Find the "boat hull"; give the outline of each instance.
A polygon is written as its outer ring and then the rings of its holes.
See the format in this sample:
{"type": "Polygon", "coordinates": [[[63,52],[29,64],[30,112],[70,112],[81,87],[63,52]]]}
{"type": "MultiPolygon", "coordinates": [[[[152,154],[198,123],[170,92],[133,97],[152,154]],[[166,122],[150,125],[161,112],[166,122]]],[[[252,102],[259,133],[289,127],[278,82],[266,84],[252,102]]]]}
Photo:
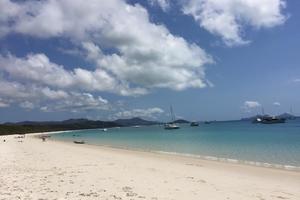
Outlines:
{"type": "Polygon", "coordinates": [[[285,123],[286,120],[284,119],[278,119],[274,120],[262,120],[262,122],[260,123],[267,124],[274,124],[281,123],[285,123]]]}
{"type": "Polygon", "coordinates": [[[85,144],[85,142],[83,141],[73,141],[73,143],[78,144],[85,144]]]}
{"type": "Polygon", "coordinates": [[[194,127],[196,126],[199,126],[199,123],[195,122],[193,122],[189,125],[194,127]]]}
{"type": "Polygon", "coordinates": [[[177,125],[173,123],[169,123],[171,124],[165,124],[164,129],[169,130],[179,129],[180,127],[177,125]]]}
{"type": "Polygon", "coordinates": [[[264,118],[257,118],[252,122],[255,123],[268,124],[272,124],[285,123],[286,121],[286,119],[284,118],[266,117],[264,118]]]}
{"type": "Polygon", "coordinates": [[[167,130],[179,129],[181,127],[176,126],[178,127],[165,127],[166,131],[167,130]]]}

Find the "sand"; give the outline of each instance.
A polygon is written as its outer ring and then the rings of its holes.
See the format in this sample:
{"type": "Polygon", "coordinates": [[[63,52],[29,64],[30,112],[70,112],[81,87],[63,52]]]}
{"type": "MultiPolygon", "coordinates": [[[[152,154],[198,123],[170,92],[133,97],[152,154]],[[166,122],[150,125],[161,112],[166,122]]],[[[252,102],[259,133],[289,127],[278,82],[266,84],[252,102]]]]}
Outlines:
{"type": "Polygon", "coordinates": [[[114,199],[148,199],[153,200],[162,199],[169,200],[173,199],[204,200],[234,199],[238,200],[289,199],[300,200],[300,172],[259,167],[230,163],[226,163],[169,155],[165,155],[147,152],[143,152],[75,144],[49,140],[45,142],[28,135],[25,139],[16,139],[12,136],[1,136],[0,141],[0,200],[9,199],[114,199]],[[4,137],[7,141],[3,142],[4,137]]]}

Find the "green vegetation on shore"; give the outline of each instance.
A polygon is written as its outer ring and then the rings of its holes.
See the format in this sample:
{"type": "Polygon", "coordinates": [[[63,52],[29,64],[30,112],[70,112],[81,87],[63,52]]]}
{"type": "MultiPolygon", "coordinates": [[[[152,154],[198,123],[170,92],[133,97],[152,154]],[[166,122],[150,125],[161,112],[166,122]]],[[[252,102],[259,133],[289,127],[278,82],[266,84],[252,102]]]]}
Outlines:
{"type": "Polygon", "coordinates": [[[43,132],[58,131],[72,130],[89,129],[103,128],[120,127],[124,126],[145,125],[151,125],[159,123],[145,120],[138,118],[132,118],[132,119],[109,121],[96,121],[85,119],[71,119],[63,121],[55,121],[41,122],[27,121],[15,123],[8,123],[0,124],[0,135],[22,134],[31,133],[43,132]]]}
{"type": "Polygon", "coordinates": [[[119,126],[117,125],[112,123],[110,124],[105,124],[105,126],[90,125],[78,124],[67,124],[69,125],[61,124],[43,125],[37,124],[39,125],[28,125],[8,124],[4,124],[0,125],[0,135],[22,134],[31,133],[43,132],[58,131],[72,130],[89,129],[100,128],[104,127],[107,128],[119,126]]]}

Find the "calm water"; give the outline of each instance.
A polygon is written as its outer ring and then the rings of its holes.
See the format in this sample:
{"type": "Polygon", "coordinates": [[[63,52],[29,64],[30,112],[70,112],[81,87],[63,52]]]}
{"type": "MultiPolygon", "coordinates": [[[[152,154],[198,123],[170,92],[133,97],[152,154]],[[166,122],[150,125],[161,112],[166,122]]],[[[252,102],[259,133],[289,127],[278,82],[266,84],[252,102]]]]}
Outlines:
{"type": "Polygon", "coordinates": [[[153,151],[160,151],[173,153],[188,154],[202,156],[208,156],[220,158],[236,159],[242,161],[253,161],[263,163],[268,163],[286,165],[300,166],[300,119],[287,121],[285,124],[274,124],[270,125],[260,124],[254,124],[245,121],[227,122],[217,122],[209,124],[202,124],[198,127],[191,127],[188,125],[181,125],[181,129],[175,130],[165,130],[160,126],[152,126],[137,128],[130,127],[126,128],[112,128],[105,132],[98,130],[84,130],[60,133],[53,136],[55,139],[71,141],[76,140],[85,140],[86,144],[101,145],[107,145],[122,148],[137,149],[153,151]]]}

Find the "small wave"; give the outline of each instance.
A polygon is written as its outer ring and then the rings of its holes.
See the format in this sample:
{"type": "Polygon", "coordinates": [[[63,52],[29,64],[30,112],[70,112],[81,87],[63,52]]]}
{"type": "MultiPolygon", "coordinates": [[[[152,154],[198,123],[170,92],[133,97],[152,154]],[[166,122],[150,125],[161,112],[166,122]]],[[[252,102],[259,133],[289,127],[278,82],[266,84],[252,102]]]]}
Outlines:
{"type": "Polygon", "coordinates": [[[269,168],[281,169],[293,171],[300,171],[300,166],[296,166],[288,165],[277,164],[261,162],[254,161],[240,160],[236,159],[219,157],[209,156],[198,155],[194,154],[181,153],[162,151],[151,151],[153,152],[163,154],[181,156],[190,157],[195,158],[212,161],[216,161],[228,163],[239,164],[243,164],[247,165],[254,166],[269,168]]]}
{"type": "MultiPolygon", "coordinates": [[[[256,161],[242,160],[230,158],[218,157],[201,155],[185,153],[172,152],[155,150],[151,149],[146,149],[136,148],[125,146],[117,146],[113,145],[101,144],[90,143],[88,142],[89,145],[98,146],[108,147],[111,148],[129,150],[145,152],[149,152],[163,154],[171,155],[188,157],[201,159],[206,160],[223,162],[228,163],[237,164],[241,164],[255,166],[269,168],[281,169],[293,171],[300,171],[300,166],[287,165],[281,164],[261,162],[256,161]]],[[[72,132],[70,131],[62,131],[65,132],[72,132]]],[[[57,140],[61,140],[63,139],[59,139],[57,140]]]]}

